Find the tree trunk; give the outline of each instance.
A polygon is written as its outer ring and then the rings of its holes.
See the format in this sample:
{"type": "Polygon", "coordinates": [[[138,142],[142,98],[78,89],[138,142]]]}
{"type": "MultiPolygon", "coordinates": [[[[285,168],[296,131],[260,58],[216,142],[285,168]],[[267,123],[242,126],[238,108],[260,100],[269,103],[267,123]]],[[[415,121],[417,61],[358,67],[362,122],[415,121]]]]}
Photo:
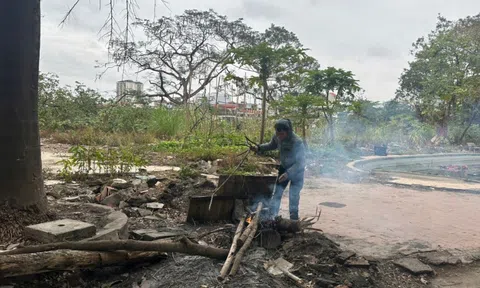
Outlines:
{"type": "Polygon", "coordinates": [[[264,143],[265,126],[266,122],[266,102],[267,96],[268,84],[265,80],[263,84],[262,103],[262,118],[261,125],[260,140],[260,144],[264,143]]]}
{"type": "Polygon", "coordinates": [[[28,1],[0,1],[0,36],[2,40],[0,46],[0,56],[2,60],[0,76],[0,132],[1,136],[0,149],[0,181],[1,185],[0,196],[0,202],[19,208],[33,207],[44,211],[46,203],[43,184],[38,119],[38,87],[40,36],[40,0],[32,0],[28,1]]]}
{"type": "Polygon", "coordinates": [[[65,271],[81,269],[89,269],[110,266],[156,261],[165,258],[164,252],[131,252],[125,251],[103,252],[95,252],[64,250],[40,252],[38,253],[0,256],[0,278],[38,274],[53,271],[65,271]]]}
{"type": "Polygon", "coordinates": [[[473,110],[471,114],[472,114],[470,118],[466,127],[462,133],[459,139],[458,138],[458,143],[461,143],[465,137],[467,133],[467,132],[473,123],[477,115],[478,111],[478,103],[473,110]]]}
{"type": "Polygon", "coordinates": [[[116,251],[120,250],[135,251],[147,251],[170,252],[175,252],[208,257],[223,260],[228,256],[228,250],[198,244],[191,242],[188,238],[184,237],[178,242],[151,242],[132,240],[106,240],[83,242],[65,242],[45,244],[21,248],[0,253],[0,257],[7,255],[14,255],[30,253],[36,253],[57,250],[72,250],[95,251],[116,251]]]}
{"type": "Polygon", "coordinates": [[[333,115],[330,114],[329,116],[328,127],[329,133],[329,137],[330,143],[332,143],[333,144],[335,140],[335,136],[333,115]]]}

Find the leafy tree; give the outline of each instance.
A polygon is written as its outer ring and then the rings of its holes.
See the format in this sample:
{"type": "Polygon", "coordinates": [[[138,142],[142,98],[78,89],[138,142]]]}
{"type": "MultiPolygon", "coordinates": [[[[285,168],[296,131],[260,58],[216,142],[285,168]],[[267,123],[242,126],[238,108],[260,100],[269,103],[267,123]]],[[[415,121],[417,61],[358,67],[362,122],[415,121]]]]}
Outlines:
{"type": "Polygon", "coordinates": [[[243,87],[256,89],[261,91],[262,115],[260,138],[260,143],[264,140],[267,103],[269,96],[272,96],[273,91],[278,91],[298,84],[302,73],[312,66],[315,67],[316,61],[305,53],[306,49],[304,49],[296,36],[291,32],[282,27],[273,25],[262,33],[258,33],[252,38],[252,42],[248,45],[232,49],[231,52],[234,54],[233,61],[238,64],[243,68],[253,73],[253,75],[248,77],[245,82],[243,77],[236,76],[231,73],[226,80],[235,80],[239,83],[243,83],[243,87]]]}
{"type": "Polygon", "coordinates": [[[334,114],[349,105],[355,98],[355,93],[361,90],[352,72],[332,67],[327,68],[322,70],[316,70],[310,71],[308,77],[306,78],[305,89],[311,95],[319,96],[321,111],[328,125],[328,130],[329,140],[332,144],[335,140],[335,131],[334,114]],[[334,97],[331,93],[335,93],[334,97]]]}
{"type": "Polygon", "coordinates": [[[319,117],[321,102],[319,97],[312,95],[305,94],[295,95],[288,94],[278,101],[274,102],[274,106],[280,108],[283,115],[288,118],[294,120],[297,127],[301,127],[302,137],[306,145],[308,127],[319,117]]]}
{"type": "Polygon", "coordinates": [[[471,82],[477,81],[480,70],[480,42],[479,38],[480,32],[480,19],[478,15],[453,22],[439,16],[436,29],[425,38],[418,39],[414,46],[413,54],[415,59],[409,64],[409,68],[404,71],[400,78],[400,87],[397,93],[397,99],[402,99],[415,106],[419,113],[421,119],[437,126],[437,136],[447,137],[448,124],[458,112],[468,107],[467,103],[480,97],[471,82]]]}

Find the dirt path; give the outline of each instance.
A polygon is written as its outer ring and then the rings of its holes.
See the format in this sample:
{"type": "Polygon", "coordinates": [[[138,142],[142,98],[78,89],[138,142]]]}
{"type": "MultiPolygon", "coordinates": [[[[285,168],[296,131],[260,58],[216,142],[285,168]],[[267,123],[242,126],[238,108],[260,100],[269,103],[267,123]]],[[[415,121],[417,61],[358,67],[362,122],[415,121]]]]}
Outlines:
{"type": "MultiPolygon", "coordinates": [[[[427,248],[444,249],[466,252],[480,250],[480,214],[477,213],[480,206],[480,195],[438,191],[423,191],[383,185],[376,183],[361,183],[351,184],[328,178],[312,178],[307,180],[301,195],[300,212],[306,216],[314,213],[317,206],[321,203],[322,212],[321,221],[316,225],[333,237],[338,242],[348,248],[365,255],[387,258],[402,251],[427,248]]],[[[282,213],[288,216],[288,197],[284,197],[282,203],[282,213]]]]}

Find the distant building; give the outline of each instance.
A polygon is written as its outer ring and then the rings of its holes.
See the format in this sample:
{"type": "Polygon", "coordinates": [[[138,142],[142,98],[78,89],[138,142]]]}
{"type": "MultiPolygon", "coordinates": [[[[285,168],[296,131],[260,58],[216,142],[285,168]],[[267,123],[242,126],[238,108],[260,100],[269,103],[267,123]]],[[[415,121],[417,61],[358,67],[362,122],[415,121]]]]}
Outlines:
{"type": "Polygon", "coordinates": [[[137,95],[141,95],[143,91],[143,83],[130,80],[121,80],[123,81],[118,81],[116,85],[116,99],[117,101],[121,99],[122,99],[122,102],[128,102],[134,100],[132,96],[137,95]]]}

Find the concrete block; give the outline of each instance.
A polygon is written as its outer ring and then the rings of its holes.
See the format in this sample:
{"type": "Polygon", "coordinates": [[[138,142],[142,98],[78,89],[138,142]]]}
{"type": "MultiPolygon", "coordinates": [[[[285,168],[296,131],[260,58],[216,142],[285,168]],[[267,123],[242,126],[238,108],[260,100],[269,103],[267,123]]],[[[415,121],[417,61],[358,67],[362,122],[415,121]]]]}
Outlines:
{"type": "Polygon", "coordinates": [[[67,241],[75,241],[91,237],[96,234],[96,227],[92,224],[70,219],[63,219],[59,220],[32,225],[25,227],[25,237],[33,239],[45,243],[67,241]]]}

